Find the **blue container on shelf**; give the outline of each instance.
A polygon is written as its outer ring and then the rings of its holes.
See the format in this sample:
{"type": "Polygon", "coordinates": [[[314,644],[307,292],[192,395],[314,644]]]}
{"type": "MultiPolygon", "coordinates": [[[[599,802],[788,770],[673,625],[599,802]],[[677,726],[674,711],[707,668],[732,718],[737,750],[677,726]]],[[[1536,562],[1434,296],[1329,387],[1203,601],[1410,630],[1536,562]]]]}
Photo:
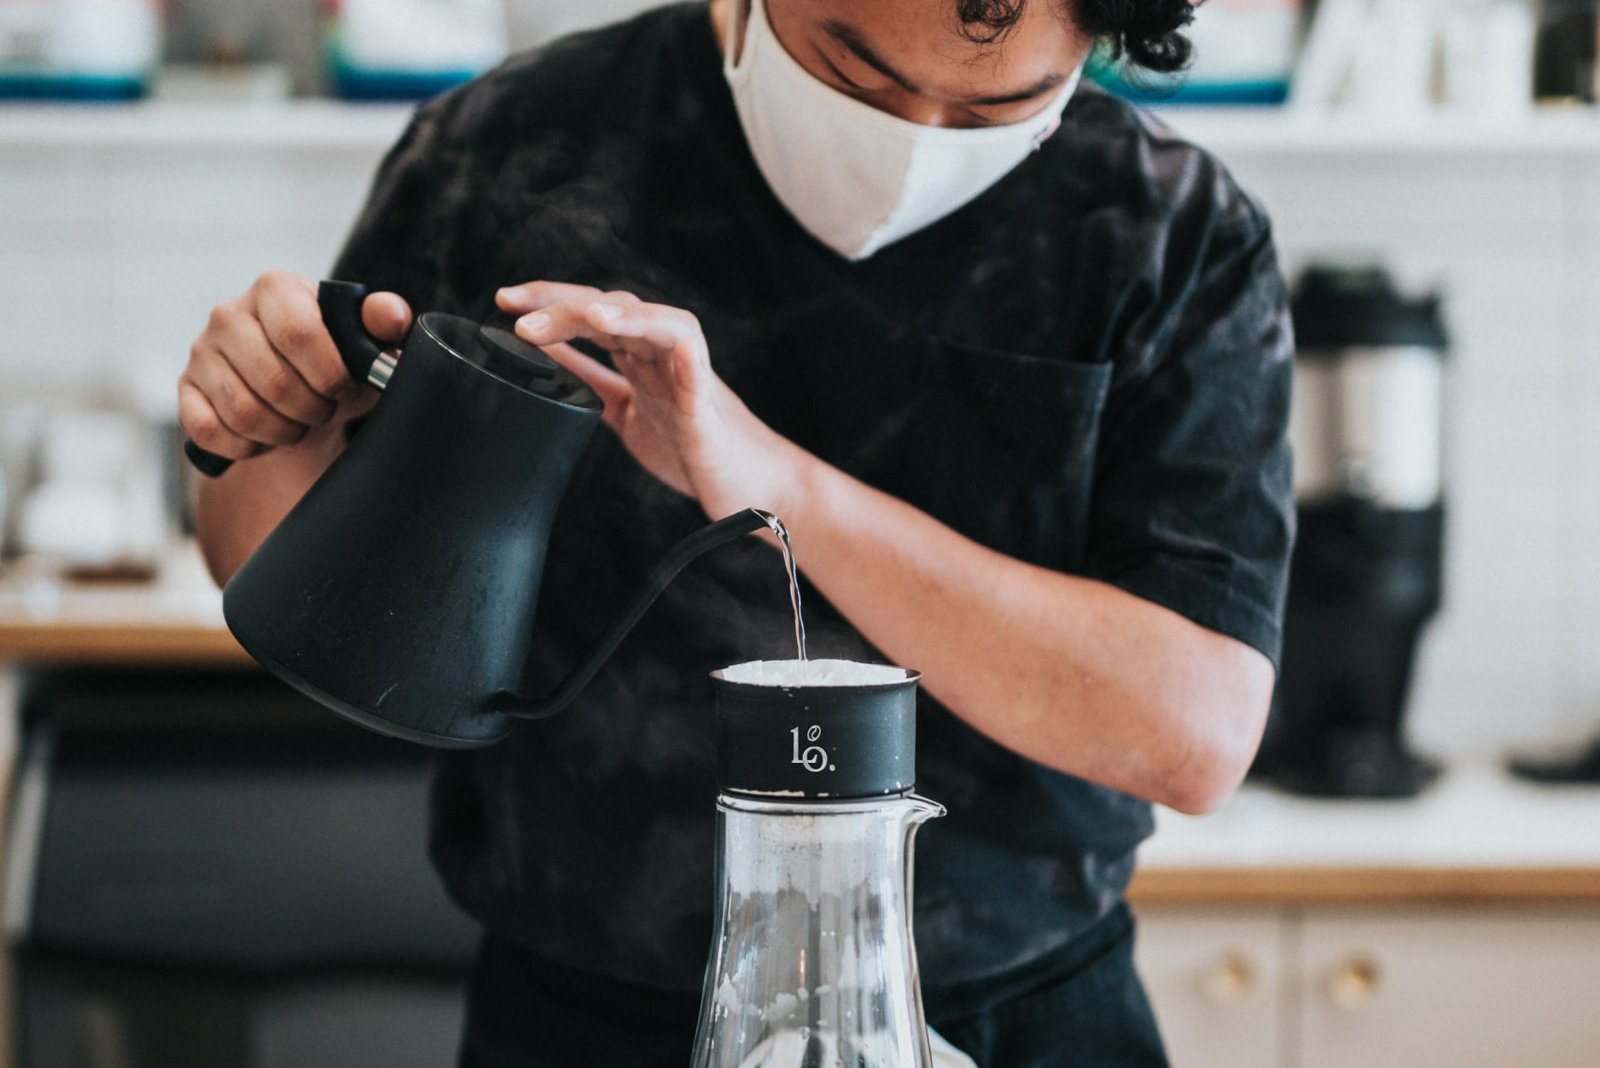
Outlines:
{"type": "Polygon", "coordinates": [[[1202,82],[1185,79],[1169,79],[1150,76],[1131,82],[1117,68],[1107,67],[1090,71],[1091,78],[1104,89],[1133,103],[1151,106],[1176,104],[1205,106],[1282,105],[1288,100],[1290,84],[1288,78],[1230,82],[1202,82]]]}
{"type": "Polygon", "coordinates": [[[1211,0],[1195,9],[1195,19],[1186,32],[1194,47],[1191,67],[1175,76],[1145,72],[1126,74],[1123,66],[1102,50],[1091,57],[1087,74],[1107,91],[1139,104],[1242,105],[1281,105],[1288,100],[1292,73],[1303,34],[1304,10],[1301,0],[1211,0]]]}
{"type": "Polygon", "coordinates": [[[0,69],[0,101],[116,102],[140,99],[149,92],[150,76],[105,76],[24,72],[0,69]]]}
{"type": "Polygon", "coordinates": [[[345,100],[363,102],[423,101],[427,100],[471,79],[479,71],[466,69],[431,71],[369,70],[336,60],[330,60],[329,67],[330,88],[334,96],[345,100]]]}
{"type": "Polygon", "coordinates": [[[0,4],[0,100],[117,101],[145,96],[159,67],[162,41],[161,17],[156,0],[8,0],[0,4]]]}
{"type": "Polygon", "coordinates": [[[325,54],[331,93],[343,99],[362,101],[425,100],[462,83],[500,62],[508,50],[503,6],[495,0],[336,0],[326,6],[325,54]]]}

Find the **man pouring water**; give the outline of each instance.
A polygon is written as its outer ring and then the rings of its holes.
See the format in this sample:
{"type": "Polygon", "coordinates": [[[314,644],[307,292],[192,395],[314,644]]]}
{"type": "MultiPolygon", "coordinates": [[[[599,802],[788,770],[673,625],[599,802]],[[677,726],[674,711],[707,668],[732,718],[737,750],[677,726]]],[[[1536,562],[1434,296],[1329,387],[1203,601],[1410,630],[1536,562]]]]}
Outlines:
{"type": "MultiPolygon", "coordinates": [[[[677,4],[528,53],[423,108],[385,161],[332,275],[367,283],[366,328],[399,339],[416,310],[500,320],[586,380],[605,402],[607,427],[581,463],[552,532],[530,672],[556,680],[672,540],[696,525],[754,505],[780,514],[792,532],[804,584],[811,655],[902,663],[922,671],[918,787],[950,809],[918,839],[915,926],[929,1023],[981,1066],[1165,1064],[1161,1043],[1131,962],[1133,926],[1122,897],[1155,803],[1192,813],[1212,810],[1237,786],[1256,751],[1273,682],[1292,523],[1286,427],[1291,338],[1267,219],[1215,159],[1079,78],[1097,42],[1154,71],[1183,66],[1186,0],[715,0],[677,4]]],[[[754,541],[701,563],[666,595],[568,714],[520,727],[497,747],[443,757],[434,787],[433,857],[453,895],[485,925],[461,1055],[463,1065],[683,1065],[693,1037],[711,919],[713,794],[706,672],[740,660],[792,655],[788,590],[770,547],[754,541]]],[[[200,541],[219,580],[234,570],[356,433],[373,395],[350,382],[319,316],[313,281],[273,271],[213,313],[179,385],[183,424],[199,446],[242,462],[201,492],[200,541]]]]}

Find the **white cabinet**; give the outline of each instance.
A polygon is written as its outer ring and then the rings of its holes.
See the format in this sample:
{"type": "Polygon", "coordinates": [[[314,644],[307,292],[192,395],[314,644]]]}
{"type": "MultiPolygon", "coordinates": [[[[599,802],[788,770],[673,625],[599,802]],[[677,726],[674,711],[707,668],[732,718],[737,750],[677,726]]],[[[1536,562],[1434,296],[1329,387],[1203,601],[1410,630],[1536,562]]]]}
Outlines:
{"type": "Polygon", "coordinates": [[[1162,909],[1141,910],[1136,945],[1137,963],[1156,1011],[1174,1068],[1245,1068],[1278,1065],[1282,1012],[1280,988],[1286,969],[1283,959],[1288,919],[1272,912],[1242,913],[1236,910],[1162,909]]]}
{"type": "Polygon", "coordinates": [[[1378,905],[1367,907],[1198,908],[1174,906],[1140,908],[1138,959],[1176,1068],[1508,1068],[1593,1068],[1600,1063],[1600,909],[1503,905],[1464,907],[1378,905]]]}
{"type": "Polygon", "coordinates": [[[1436,1065],[1458,1068],[1502,1068],[1519,1064],[1544,1068],[1589,1068],[1600,1063],[1600,915],[1590,912],[1501,908],[1310,911],[1301,920],[1300,984],[1302,1068],[1415,1068],[1436,1065]]]}

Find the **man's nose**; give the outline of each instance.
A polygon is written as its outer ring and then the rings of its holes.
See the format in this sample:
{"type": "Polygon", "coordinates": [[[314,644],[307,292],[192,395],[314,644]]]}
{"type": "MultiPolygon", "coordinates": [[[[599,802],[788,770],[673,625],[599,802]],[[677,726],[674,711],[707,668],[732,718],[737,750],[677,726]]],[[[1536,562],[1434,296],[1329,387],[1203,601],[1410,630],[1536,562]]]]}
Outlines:
{"type": "Polygon", "coordinates": [[[950,104],[917,94],[901,93],[883,105],[885,111],[909,122],[934,127],[951,127],[963,125],[968,120],[963,110],[950,104]]]}

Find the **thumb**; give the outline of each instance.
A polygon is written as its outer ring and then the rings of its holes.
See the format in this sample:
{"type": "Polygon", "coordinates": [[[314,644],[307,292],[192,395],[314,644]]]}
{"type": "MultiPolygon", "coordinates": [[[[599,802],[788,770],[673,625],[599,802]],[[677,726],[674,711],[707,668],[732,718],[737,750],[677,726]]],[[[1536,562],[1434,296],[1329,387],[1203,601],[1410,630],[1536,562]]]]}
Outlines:
{"type": "Polygon", "coordinates": [[[392,344],[399,343],[410,329],[413,316],[410,308],[406,301],[397,294],[388,292],[370,294],[364,302],[362,312],[363,325],[373,336],[381,341],[392,344]]]}

